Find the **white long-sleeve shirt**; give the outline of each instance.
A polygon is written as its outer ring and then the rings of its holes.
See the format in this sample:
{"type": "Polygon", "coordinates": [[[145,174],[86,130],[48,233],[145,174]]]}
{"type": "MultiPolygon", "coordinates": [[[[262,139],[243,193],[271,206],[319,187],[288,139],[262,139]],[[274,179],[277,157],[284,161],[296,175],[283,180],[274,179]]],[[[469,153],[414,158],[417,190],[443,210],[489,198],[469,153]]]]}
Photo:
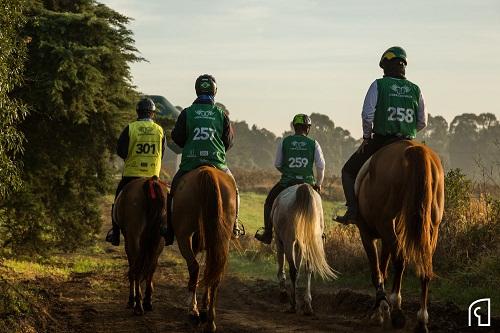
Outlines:
{"type": "MultiPolygon", "coordinates": [[[[316,168],[316,184],[320,186],[324,179],[325,162],[322,150],[318,142],[315,140],[315,146],[314,161],[316,168]]],[[[283,148],[282,144],[283,142],[283,138],[278,144],[275,161],[275,166],[278,170],[281,168],[283,161],[283,148]]]]}
{"type": "MultiPolygon", "coordinates": [[[[373,124],[375,115],[375,108],[377,104],[378,96],[378,90],[377,81],[375,80],[370,86],[367,92],[363,105],[362,112],[361,117],[362,115],[363,138],[367,138],[371,137],[372,132],[373,128],[373,124]]],[[[419,102],[419,106],[417,112],[417,131],[419,131],[426,127],[427,123],[427,119],[426,115],[424,99],[420,91],[419,102]]]]}

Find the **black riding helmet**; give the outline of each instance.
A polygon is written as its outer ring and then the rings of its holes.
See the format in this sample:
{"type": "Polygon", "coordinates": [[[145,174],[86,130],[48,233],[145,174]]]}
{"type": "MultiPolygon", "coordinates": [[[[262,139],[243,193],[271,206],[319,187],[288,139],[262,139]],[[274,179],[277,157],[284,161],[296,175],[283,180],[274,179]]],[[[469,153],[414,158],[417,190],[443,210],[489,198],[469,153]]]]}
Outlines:
{"type": "Polygon", "coordinates": [[[207,74],[203,74],[196,79],[195,86],[195,90],[197,95],[208,95],[215,96],[217,91],[217,84],[215,78],[211,75],[207,74]]]}
{"type": "Polygon", "coordinates": [[[143,98],[137,103],[136,107],[136,111],[138,114],[142,114],[151,112],[155,112],[156,108],[156,107],[153,101],[149,98],[143,98]]]}

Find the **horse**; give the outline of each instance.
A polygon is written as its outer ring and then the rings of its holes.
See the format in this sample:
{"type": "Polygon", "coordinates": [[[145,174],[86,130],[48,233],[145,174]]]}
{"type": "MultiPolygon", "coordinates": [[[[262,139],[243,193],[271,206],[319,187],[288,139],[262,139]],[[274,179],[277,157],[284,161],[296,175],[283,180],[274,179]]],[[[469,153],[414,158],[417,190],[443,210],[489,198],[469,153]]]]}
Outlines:
{"type": "Polygon", "coordinates": [[[125,249],[130,267],[127,274],[129,282],[129,298],[127,308],[133,308],[136,315],[142,315],[145,311],[152,311],[153,276],[157,265],[159,256],[164,248],[164,241],[159,232],[161,224],[166,222],[166,196],[167,190],[166,185],[160,182],[157,177],[135,179],[126,185],[116,199],[113,212],[115,218],[124,236],[125,242],[125,249]],[[144,300],[142,299],[141,284],[146,279],[146,287],[144,300]]]}
{"type": "Polygon", "coordinates": [[[408,140],[402,140],[383,147],[374,155],[363,168],[367,167],[367,173],[360,172],[356,181],[356,190],[358,197],[360,216],[357,222],[363,245],[369,260],[373,284],[376,290],[375,317],[382,325],[388,326],[390,320],[395,328],[405,327],[406,318],[401,308],[401,288],[403,271],[408,263],[414,263],[417,275],[421,281],[420,309],[417,314],[416,332],[427,332],[428,316],[427,307],[429,283],[434,274],[432,261],[438,238],[438,229],[444,212],[444,173],[439,157],[427,146],[408,140]],[[387,300],[384,285],[387,275],[388,264],[391,257],[395,273],[392,290],[389,300],[387,300]],[[377,251],[375,239],[381,239],[381,252],[380,261],[377,251]]]}
{"type": "Polygon", "coordinates": [[[184,175],[180,180],[173,196],[172,224],[180,251],[186,262],[189,273],[188,291],[189,303],[189,319],[196,324],[201,322],[205,324],[204,332],[215,332],[215,305],[218,287],[221,281],[227,262],[233,225],[236,219],[236,185],[233,178],[221,170],[208,166],[201,166],[184,175]],[[205,269],[200,284],[205,287],[201,312],[198,309],[196,295],[200,266],[195,256],[203,250],[205,251],[205,269]]]}
{"type": "Polygon", "coordinates": [[[303,311],[305,315],[312,315],[311,276],[313,272],[324,278],[336,278],[335,273],[326,261],[322,238],[324,227],[323,209],[320,195],[309,184],[299,184],[289,187],[279,194],[273,205],[271,213],[274,229],[277,252],[277,259],[279,267],[277,276],[279,281],[281,299],[286,302],[287,294],[285,283],[286,279],[284,267],[284,259],[287,259],[291,281],[290,306],[289,313],[296,313],[296,292],[298,277],[303,258],[304,259],[307,282],[304,298],[303,311]]]}

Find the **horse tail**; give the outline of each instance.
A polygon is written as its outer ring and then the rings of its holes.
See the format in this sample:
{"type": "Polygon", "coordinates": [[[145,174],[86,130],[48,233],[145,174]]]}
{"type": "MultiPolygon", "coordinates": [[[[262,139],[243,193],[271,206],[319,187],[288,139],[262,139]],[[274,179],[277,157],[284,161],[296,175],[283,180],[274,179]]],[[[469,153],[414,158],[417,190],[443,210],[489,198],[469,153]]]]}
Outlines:
{"type": "Polygon", "coordinates": [[[140,237],[139,244],[139,252],[135,263],[130,267],[129,274],[142,281],[154,273],[157,263],[157,252],[161,237],[159,232],[162,219],[162,215],[166,214],[166,196],[157,177],[154,176],[143,183],[143,189],[145,196],[145,225],[140,237]]]}
{"type": "Polygon", "coordinates": [[[228,259],[229,245],[228,241],[231,236],[231,229],[232,221],[225,221],[219,180],[214,177],[213,169],[203,169],[198,175],[201,197],[200,195],[202,218],[202,223],[200,223],[200,248],[205,249],[206,251],[204,276],[201,283],[207,286],[213,285],[221,280],[228,259]]]}
{"type": "Polygon", "coordinates": [[[320,214],[323,214],[318,208],[316,204],[312,187],[306,184],[302,184],[297,188],[295,204],[292,206],[296,208],[292,211],[292,221],[295,221],[296,229],[296,237],[301,249],[303,258],[304,258],[312,271],[319,274],[323,279],[328,278],[335,278],[336,276],[333,270],[327,263],[323,246],[320,214]]]}
{"type": "Polygon", "coordinates": [[[431,157],[423,146],[411,146],[405,150],[405,157],[407,162],[405,186],[403,188],[403,206],[400,214],[397,218],[396,226],[396,230],[399,237],[399,249],[406,260],[414,261],[418,276],[433,277],[432,258],[436,243],[432,241],[432,229],[431,214],[433,194],[433,187],[432,164],[431,157]]]}

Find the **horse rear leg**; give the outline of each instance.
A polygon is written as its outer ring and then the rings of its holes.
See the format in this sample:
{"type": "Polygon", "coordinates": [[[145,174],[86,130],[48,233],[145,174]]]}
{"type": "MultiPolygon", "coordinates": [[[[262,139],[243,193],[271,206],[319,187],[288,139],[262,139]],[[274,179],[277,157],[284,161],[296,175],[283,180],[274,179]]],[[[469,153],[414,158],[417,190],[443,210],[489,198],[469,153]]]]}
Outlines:
{"type": "Polygon", "coordinates": [[[199,272],[199,264],[197,261],[194,253],[189,239],[178,239],[178,243],[179,249],[186,261],[189,273],[188,292],[189,293],[188,300],[189,307],[188,312],[189,320],[194,324],[199,324],[200,317],[197,305],[196,292],[198,282],[199,272]]]}
{"type": "Polygon", "coordinates": [[[203,332],[211,333],[216,332],[215,317],[216,319],[215,311],[215,307],[217,292],[219,284],[219,282],[216,282],[209,288],[208,295],[207,295],[209,302],[208,306],[207,321],[203,330],[203,332]]]}
{"type": "Polygon", "coordinates": [[[140,279],[135,277],[134,276],[135,292],[135,301],[134,314],[137,315],[143,315],[144,313],[144,309],[142,303],[142,293],[140,283],[140,279]]]}
{"type": "Polygon", "coordinates": [[[381,272],[379,266],[378,252],[376,247],[375,240],[364,234],[364,232],[361,232],[361,236],[363,245],[368,258],[371,270],[372,282],[376,290],[376,298],[375,309],[376,311],[372,317],[375,320],[382,325],[386,324],[390,322],[390,309],[388,301],[386,296],[384,287],[384,283],[381,272]]]}
{"type": "Polygon", "coordinates": [[[304,315],[312,315],[313,313],[312,305],[311,286],[311,280],[312,272],[310,267],[308,263],[306,263],[306,269],[305,267],[306,273],[306,288],[304,298],[304,302],[303,307],[304,315]]]}
{"type": "Polygon", "coordinates": [[[131,274],[131,273],[128,274],[129,282],[129,297],[127,305],[127,308],[131,309],[135,307],[135,284],[134,279],[131,274]]]}
{"type": "Polygon", "coordinates": [[[428,329],[427,327],[429,315],[427,310],[428,294],[428,289],[430,278],[424,275],[421,279],[421,302],[419,311],[417,313],[417,325],[414,332],[421,333],[428,333],[428,329]]]}
{"type": "Polygon", "coordinates": [[[396,249],[394,247],[393,256],[392,254],[393,259],[394,273],[395,273],[394,278],[392,291],[390,297],[390,302],[392,306],[391,318],[392,320],[392,326],[397,329],[401,329],[405,326],[406,320],[405,316],[401,308],[402,297],[401,296],[401,288],[402,278],[405,267],[405,262],[403,258],[398,254],[396,249]]]}
{"type": "Polygon", "coordinates": [[[297,282],[301,260],[302,260],[300,250],[295,250],[299,245],[294,242],[287,253],[286,257],[288,262],[289,267],[289,271],[291,283],[290,300],[290,309],[286,312],[292,313],[296,313],[296,303],[297,305],[296,296],[297,282]],[[295,251],[295,257],[292,252],[292,251],[295,251]]]}
{"type": "Polygon", "coordinates": [[[209,300],[210,294],[210,290],[212,290],[208,287],[205,287],[205,290],[202,301],[202,308],[200,311],[200,321],[203,323],[207,322],[208,314],[209,300]]]}
{"type": "Polygon", "coordinates": [[[149,274],[149,275],[146,280],[146,287],[144,301],[144,310],[147,311],[151,311],[153,310],[152,299],[152,295],[154,290],[153,283],[153,273],[149,274]]]}
{"type": "Polygon", "coordinates": [[[277,254],[278,270],[277,277],[279,282],[280,296],[280,301],[281,303],[285,303],[288,301],[288,297],[286,287],[286,277],[284,265],[285,255],[282,241],[276,239],[277,254]]]}

